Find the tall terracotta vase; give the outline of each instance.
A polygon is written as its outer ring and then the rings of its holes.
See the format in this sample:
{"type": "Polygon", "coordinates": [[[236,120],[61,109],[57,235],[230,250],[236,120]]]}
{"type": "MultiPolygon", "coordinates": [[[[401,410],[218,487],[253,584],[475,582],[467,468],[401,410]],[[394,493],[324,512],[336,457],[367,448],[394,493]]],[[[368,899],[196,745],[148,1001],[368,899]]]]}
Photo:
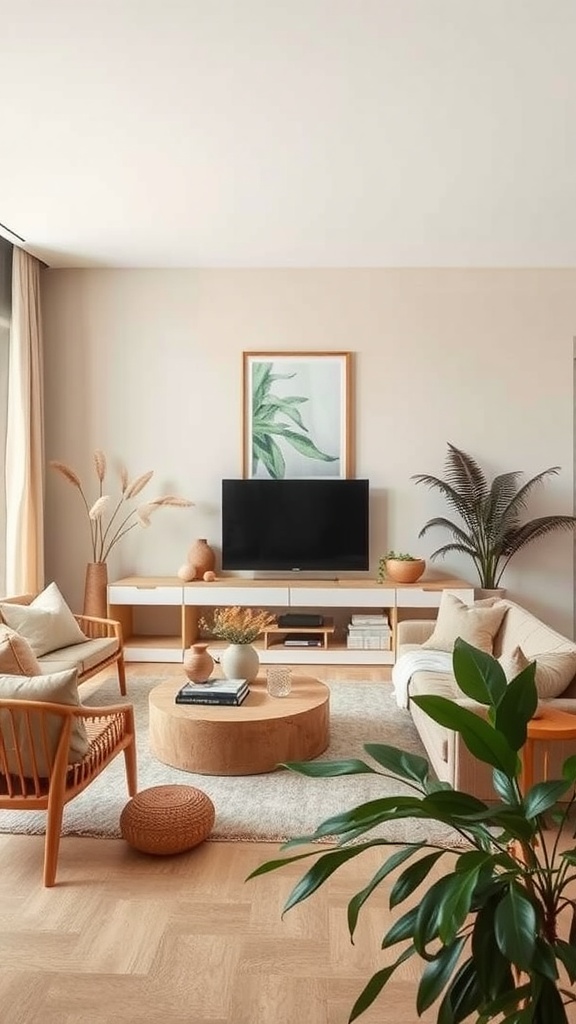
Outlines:
{"type": "Polygon", "coordinates": [[[107,586],[108,579],[107,563],[103,562],[87,563],[86,569],[83,614],[103,618],[108,618],[107,586]]]}
{"type": "Polygon", "coordinates": [[[188,552],[188,564],[194,566],[196,573],[196,578],[201,580],[205,571],[212,571],[215,567],[215,554],[204,537],[196,540],[190,548],[188,552]]]}

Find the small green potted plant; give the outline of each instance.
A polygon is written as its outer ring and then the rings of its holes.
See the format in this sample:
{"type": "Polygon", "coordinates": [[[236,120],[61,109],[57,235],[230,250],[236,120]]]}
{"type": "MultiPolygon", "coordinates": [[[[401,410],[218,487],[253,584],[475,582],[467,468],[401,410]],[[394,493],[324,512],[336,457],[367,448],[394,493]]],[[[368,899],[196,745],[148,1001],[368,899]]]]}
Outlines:
{"type": "Polygon", "coordinates": [[[410,907],[392,925],[382,939],[382,949],[400,947],[396,960],[375,973],[356,1000],[348,1020],[354,1021],[375,1001],[399,966],[416,955],[425,965],[414,994],[418,1016],[438,1001],[437,1024],[459,1024],[470,1019],[482,1024],[497,1020],[504,1024],[568,1024],[567,1005],[576,1003],[576,848],[565,841],[574,835],[570,822],[576,778],[576,755],[565,760],[561,779],[540,782],[522,793],[520,751],[526,740],[528,723],[537,709],[534,662],[509,683],[496,659],[457,639],[453,657],[454,674],[462,692],[487,709],[487,718],[438,694],[411,698],[435,721],[458,732],[473,755],[493,768],[495,803],[488,804],[431,777],[427,759],[383,744],[365,744],[373,765],[358,759],[287,764],[289,769],[314,779],[369,773],[402,778],[414,793],[373,800],[322,822],[312,835],[294,838],[281,849],[334,839],[334,846],[269,861],[252,872],[250,879],[309,856],[319,859],[296,884],[283,907],[285,911],[311,896],[340,866],[372,847],[394,847],[372,878],[348,902],[348,926],[352,940],[361,909],[382,882],[397,873],[388,897],[391,910],[409,899],[410,907]],[[425,842],[403,843],[368,835],[381,824],[407,818],[443,822],[467,843],[456,851],[425,842]],[[430,885],[429,872],[444,856],[452,858],[443,875],[430,885]]]}
{"type": "Polygon", "coordinates": [[[472,456],[449,443],[445,466],[445,479],[428,474],[415,474],[412,479],[442,493],[451,508],[461,518],[459,523],[443,517],[434,517],[424,524],[419,534],[420,539],[431,529],[438,527],[448,531],[452,540],[434,551],[429,557],[433,560],[454,553],[461,553],[470,557],[476,569],[482,590],[498,589],[503,574],[510,560],[526,545],[557,530],[573,530],[576,525],[576,516],[563,514],[549,515],[522,522],[521,518],[531,492],[549,477],[558,473],[561,467],[551,467],[522,483],[523,472],[513,471],[498,475],[490,482],[482,469],[472,456]]]}
{"type": "Polygon", "coordinates": [[[386,579],[401,583],[415,583],[424,573],[426,566],[425,560],[414,556],[408,553],[400,553],[390,550],[379,559],[378,582],[382,583],[386,579]]]}

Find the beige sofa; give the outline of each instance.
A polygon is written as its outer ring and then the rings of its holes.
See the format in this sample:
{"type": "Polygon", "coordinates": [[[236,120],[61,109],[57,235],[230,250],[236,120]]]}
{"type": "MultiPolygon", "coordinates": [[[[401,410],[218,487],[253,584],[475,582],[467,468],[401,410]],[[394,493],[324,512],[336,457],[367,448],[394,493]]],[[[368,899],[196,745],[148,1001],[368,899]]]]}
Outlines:
{"type": "MultiPolygon", "coordinates": [[[[476,760],[463,743],[458,734],[436,723],[410,700],[411,696],[433,693],[448,697],[480,714],[486,714],[485,709],[465,696],[458,687],[453,674],[449,672],[423,670],[414,672],[408,684],[409,709],[425,748],[430,762],[440,780],[447,781],[457,789],[471,793],[485,800],[494,799],[491,768],[476,760]]],[[[507,611],[494,638],[493,654],[497,657],[510,656],[518,645],[527,657],[538,664],[538,655],[563,652],[576,652],[576,643],[559,634],[517,604],[506,600],[507,611]]],[[[545,748],[549,747],[548,778],[559,777],[561,766],[565,758],[576,752],[576,742],[556,742],[549,744],[536,744],[535,769],[535,782],[545,777],[545,748]]],[[[435,624],[434,620],[412,620],[399,623],[397,661],[404,652],[417,650],[432,634],[435,624]]],[[[562,693],[553,699],[554,707],[576,714],[576,672],[562,693]]]]}
{"type": "MultiPolygon", "coordinates": [[[[81,615],[73,615],[85,639],[36,656],[43,673],[54,673],[76,667],[78,674],[78,683],[82,683],[109,666],[115,665],[117,669],[120,693],[126,696],[126,681],[122,631],[121,624],[114,620],[81,615]]],[[[15,597],[6,597],[1,599],[0,603],[11,605],[30,606],[34,600],[34,595],[22,595],[15,597]]],[[[0,611],[0,623],[7,621],[0,611]]]]}

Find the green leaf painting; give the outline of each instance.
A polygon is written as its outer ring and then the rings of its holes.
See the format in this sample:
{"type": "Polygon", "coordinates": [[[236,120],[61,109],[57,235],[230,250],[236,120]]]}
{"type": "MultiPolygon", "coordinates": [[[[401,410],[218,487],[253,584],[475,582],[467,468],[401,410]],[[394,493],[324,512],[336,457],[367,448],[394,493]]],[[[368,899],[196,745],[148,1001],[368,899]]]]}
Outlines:
{"type": "Polygon", "coordinates": [[[245,440],[249,460],[248,475],[278,479],[301,476],[342,476],[342,441],[343,393],[341,360],[337,357],[281,355],[272,352],[268,358],[249,355],[247,364],[249,389],[247,407],[250,419],[247,425],[248,434],[245,440]]]}

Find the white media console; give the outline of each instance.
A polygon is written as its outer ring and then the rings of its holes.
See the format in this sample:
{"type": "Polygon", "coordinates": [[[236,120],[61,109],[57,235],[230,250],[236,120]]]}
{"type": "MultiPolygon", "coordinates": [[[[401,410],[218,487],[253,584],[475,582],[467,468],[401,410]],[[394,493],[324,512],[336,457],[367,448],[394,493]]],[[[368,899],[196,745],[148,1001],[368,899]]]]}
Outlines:
{"type": "MultiPolygon", "coordinates": [[[[176,577],[128,577],[114,582],[108,586],[109,615],[122,623],[126,661],[182,662],[185,650],[199,638],[198,619],[215,607],[248,606],[268,609],[275,614],[291,611],[313,611],[346,621],[353,612],[387,612],[392,630],[391,650],[347,649],[344,628],[339,622],[322,647],[285,647],[282,642],[264,644],[263,638],[255,643],[262,663],[323,664],[394,664],[396,628],[400,618],[438,607],[443,590],[448,590],[469,605],[474,601],[474,587],[460,579],[424,579],[415,584],[379,583],[368,578],[324,580],[264,580],[227,577],[208,582],[184,583],[176,577]]],[[[226,641],[210,641],[209,651],[214,655],[227,646],[226,641]]]]}

